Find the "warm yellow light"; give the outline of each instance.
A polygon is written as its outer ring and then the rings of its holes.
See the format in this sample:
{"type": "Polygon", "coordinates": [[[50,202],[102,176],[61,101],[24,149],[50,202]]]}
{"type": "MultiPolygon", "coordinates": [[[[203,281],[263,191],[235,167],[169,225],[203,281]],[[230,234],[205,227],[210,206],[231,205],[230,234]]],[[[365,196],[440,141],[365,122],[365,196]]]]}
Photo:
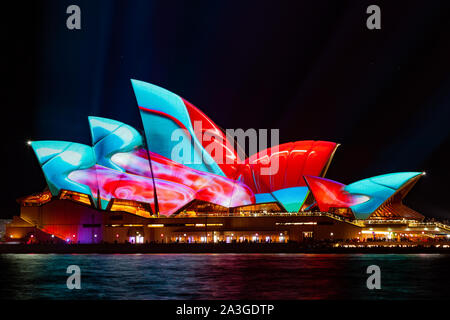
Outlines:
{"type": "Polygon", "coordinates": [[[280,222],[282,223],[278,222],[274,224],[279,225],[315,225],[318,223],[316,222],[280,222]]]}
{"type": "Polygon", "coordinates": [[[155,228],[164,227],[164,224],[149,224],[146,226],[155,228]]]}
{"type": "Polygon", "coordinates": [[[373,234],[371,233],[380,234],[388,234],[391,232],[385,231],[371,231],[363,230],[362,233],[365,234],[373,234]]]}

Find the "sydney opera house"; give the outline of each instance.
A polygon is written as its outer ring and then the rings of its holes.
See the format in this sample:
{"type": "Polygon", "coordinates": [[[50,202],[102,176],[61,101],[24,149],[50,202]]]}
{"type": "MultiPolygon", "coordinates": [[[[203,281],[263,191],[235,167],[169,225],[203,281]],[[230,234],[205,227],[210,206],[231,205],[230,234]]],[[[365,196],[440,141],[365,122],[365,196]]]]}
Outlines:
{"type": "Polygon", "coordinates": [[[195,106],[177,95],[159,87],[141,81],[131,80],[142,120],[143,132],[119,121],[98,117],[88,117],[93,145],[62,141],[29,141],[43,172],[47,185],[44,191],[18,199],[21,211],[6,228],[6,236],[9,240],[26,242],[41,241],[80,243],[225,242],[277,242],[337,239],[350,239],[363,241],[368,239],[417,240],[447,238],[450,229],[444,224],[424,222],[424,216],[403,204],[403,199],[424,173],[420,172],[397,172],[371,177],[346,185],[324,178],[339,145],[333,142],[304,140],[283,144],[260,151],[248,157],[244,156],[236,142],[195,106]],[[174,150],[182,150],[182,161],[174,157],[174,150]],[[174,131],[179,133],[174,140],[174,131]]]}

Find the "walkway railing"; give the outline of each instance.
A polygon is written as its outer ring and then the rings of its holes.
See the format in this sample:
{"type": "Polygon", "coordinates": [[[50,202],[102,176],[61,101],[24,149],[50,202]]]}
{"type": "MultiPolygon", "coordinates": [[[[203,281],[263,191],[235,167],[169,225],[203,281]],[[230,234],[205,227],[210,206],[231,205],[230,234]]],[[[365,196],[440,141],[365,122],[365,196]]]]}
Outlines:
{"type": "Polygon", "coordinates": [[[355,220],[350,220],[338,215],[327,212],[299,212],[295,213],[281,212],[263,212],[241,213],[224,213],[220,212],[214,213],[198,213],[194,216],[190,216],[189,214],[180,214],[176,216],[180,218],[191,217],[272,217],[276,216],[283,217],[321,217],[325,216],[343,222],[349,223],[360,227],[364,226],[361,221],[355,220]]]}

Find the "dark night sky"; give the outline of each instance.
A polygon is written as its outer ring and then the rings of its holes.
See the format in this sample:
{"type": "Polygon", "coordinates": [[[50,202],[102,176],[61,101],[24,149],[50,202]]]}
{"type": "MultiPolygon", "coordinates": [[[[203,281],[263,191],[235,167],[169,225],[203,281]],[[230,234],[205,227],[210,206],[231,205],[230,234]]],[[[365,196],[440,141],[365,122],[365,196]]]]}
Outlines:
{"type": "Polygon", "coordinates": [[[9,217],[19,212],[15,198],[44,189],[45,181],[35,158],[25,141],[47,139],[66,140],[90,144],[87,116],[94,115],[120,120],[141,130],[140,118],[129,79],[133,78],[156,84],[180,95],[196,105],[223,128],[280,128],[280,142],[313,139],[330,140],[341,144],[326,177],[345,183],[380,174],[399,171],[427,171],[426,175],[407,196],[406,203],[425,215],[450,218],[449,192],[450,112],[450,1],[444,1],[187,1],[62,1],[31,1],[2,9],[2,74],[5,80],[2,91],[3,145],[3,205],[0,216],[9,217]],[[80,5],[82,14],[82,31],[71,31],[66,28],[66,7],[71,4],[80,5]],[[378,3],[382,12],[382,29],[371,31],[366,28],[366,7],[378,3]]]}

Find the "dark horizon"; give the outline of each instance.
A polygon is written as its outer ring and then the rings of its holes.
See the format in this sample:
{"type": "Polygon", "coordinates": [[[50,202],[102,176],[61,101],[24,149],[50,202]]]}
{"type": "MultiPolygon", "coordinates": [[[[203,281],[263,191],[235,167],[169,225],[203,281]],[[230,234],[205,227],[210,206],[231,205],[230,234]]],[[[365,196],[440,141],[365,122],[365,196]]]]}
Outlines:
{"type": "Polygon", "coordinates": [[[6,175],[2,218],[10,218],[20,211],[15,199],[45,189],[45,180],[33,152],[26,144],[26,140],[65,140],[90,144],[87,116],[92,115],[116,119],[143,130],[130,82],[131,78],[153,83],[180,95],[198,107],[223,128],[280,128],[280,143],[299,140],[325,140],[340,143],[326,177],[346,184],[380,174],[402,171],[424,171],[428,174],[420,180],[405,199],[407,205],[428,217],[450,218],[447,192],[450,175],[447,168],[450,144],[450,73],[448,33],[450,29],[450,3],[442,1],[427,2],[417,1],[376,2],[382,10],[382,30],[368,30],[365,25],[368,1],[333,1],[278,3],[271,1],[226,2],[188,1],[63,1],[37,1],[25,6],[14,5],[3,20],[8,84],[6,88],[6,120],[3,134],[6,154],[3,165],[6,175]],[[66,29],[66,7],[71,4],[79,4],[82,14],[82,29],[77,31],[66,29]]]}

